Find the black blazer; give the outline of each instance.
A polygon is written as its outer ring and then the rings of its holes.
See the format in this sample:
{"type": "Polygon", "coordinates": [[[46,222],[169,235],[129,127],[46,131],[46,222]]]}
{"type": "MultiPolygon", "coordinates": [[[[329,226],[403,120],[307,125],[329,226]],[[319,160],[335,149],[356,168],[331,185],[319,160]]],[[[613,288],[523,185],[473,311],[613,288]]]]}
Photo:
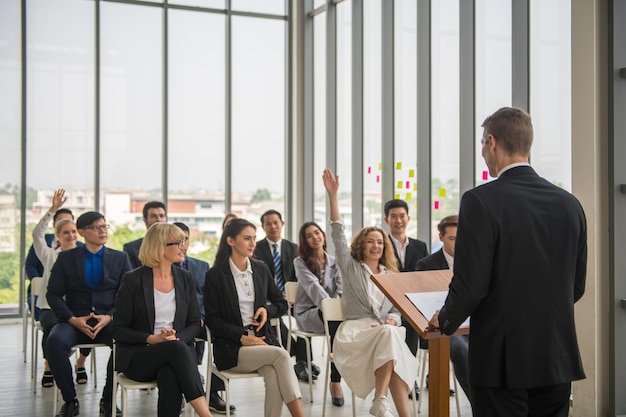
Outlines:
{"type": "MultiPolygon", "coordinates": [[[[296,256],[297,246],[296,244],[283,238],[281,241],[281,262],[283,274],[285,281],[297,282],[297,278],[295,272],[293,262],[296,256]]],[[[273,278],[275,275],[272,250],[266,238],[256,242],[256,246],[254,252],[254,256],[264,262],[269,269],[273,278]]]]}
{"type": "MultiPolygon", "coordinates": [[[[112,334],[117,343],[116,356],[116,369],[123,372],[128,367],[134,353],[140,348],[146,346],[146,338],[153,333],[155,317],[153,274],[152,268],[143,266],[124,275],[116,300],[116,309],[112,325],[112,334]]],[[[176,308],[173,327],[176,331],[176,335],[183,343],[191,345],[201,329],[200,315],[195,293],[195,284],[189,272],[176,266],[172,266],[174,281],[176,308]]]]}
{"type": "Polygon", "coordinates": [[[452,334],[467,317],[471,316],[469,359],[470,385],[480,387],[505,387],[511,389],[521,389],[566,383],[584,377],[577,341],[574,318],[574,303],[583,295],[585,286],[587,247],[586,219],[581,205],[574,196],[539,177],[530,166],[520,166],[505,171],[498,179],[466,192],[461,201],[455,251],[454,274],[447,299],[439,314],[440,328],[446,334],[452,334]]]}
{"type": "Polygon", "coordinates": [[[131,265],[133,269],[137,268],[143,265],[141,261],[140,261],[138,257],[140,248],[144,238],[141,238],[136,240],[129,242],[123,245],[123,251],[127,253],[129,257],[131,265]]]}
{"type": "Polygon", "coordinates": [[[73,316],[81,317],[86,316],[93,312],[99,315],[106,314],[113,315],[116,295],[123,275],[131,269],[128,257],[125,253],[105,247],[102,257],[103,270],[102,279],[95,289],[87,285],[85,281],[85,247],[78,247],[73,249],[60,252],[52,269],[47,289],[47,301],[60,322],[65,322],[73,316]]]}
{"type": "Polygon", "coordinates": [[[403,272],[414,271],[416,265],[419,260],[427,256],[428,256],[428,249],[426,243],[422,241],[408,237],[409,242],[406,248],[405,259],[405,264],[406,265],[402,266],[399,256],[394,244],[394,253],[396,257],[398,265],[398,271],[403,272]]]}
{"type": "Polygon", "coordinates": [[[425,271],[442,270],[446,270],[450,268],[444,254],[443,247],[436,252],[426,257],[419,260],[416,265],[415,268],[416,271],[425,271]]]}
{"type": "MultiPolygon", "coordinates": [[[[219,370],[230,369],[238,364],[238,352],[241,346],[240,340],[244,331],[237,292],[229,263],[211,268],[207,273],[204,290],[204,299],[207,325],[210,330],[213,341],[214,361],[219,370]]],[[[262,262],[251,260],[252,274],[255,295],[254,308],[255,312],[259,307],[265,307],[268,311],[266,324],[257,335],[266,337],[266,341],[272,340],[278,343],[269,319],[281,317],[287,312],[288,304],[273,279],[268,268],[262,262]]]]}

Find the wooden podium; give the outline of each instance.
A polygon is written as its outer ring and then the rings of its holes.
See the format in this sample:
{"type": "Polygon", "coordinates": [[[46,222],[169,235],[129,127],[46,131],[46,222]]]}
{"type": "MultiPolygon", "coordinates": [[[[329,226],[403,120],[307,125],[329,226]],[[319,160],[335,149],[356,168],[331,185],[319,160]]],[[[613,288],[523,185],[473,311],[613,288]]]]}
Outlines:
{"type": "MultiPolygon", "coordinates": [[[[429,332],[425,330],[431,317],[425,317],[404,294],[410,293],[440,291],[447,291],[452,275],[452,270],[437,270],[435,271],[421,271],[372,275],[371,279],[381,290],[419,334],[423,338],[429,340],[429,412],[428,417],[449,417],[450,412],[449,375],[450,345],[448,336],[441,335],[439,331],[429,332]]],[[[469,334],[469,327],[461,327],[454,335],[469,334]]]]}

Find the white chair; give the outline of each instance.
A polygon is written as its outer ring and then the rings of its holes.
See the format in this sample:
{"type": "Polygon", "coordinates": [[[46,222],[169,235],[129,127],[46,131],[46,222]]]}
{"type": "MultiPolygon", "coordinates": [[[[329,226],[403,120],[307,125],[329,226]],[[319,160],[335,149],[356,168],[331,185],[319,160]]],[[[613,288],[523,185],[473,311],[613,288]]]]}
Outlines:
{"type": "Polygon", "coordinates": [[[123,416],[128,416],[127,411],[127,394],[128,390],[138,390],[147,389],[150,394],[152,389],[157,388],[157,381],[142,382],[133,380],[129,378],[122,373],[115,370],[115,363],[116,345],[114,340],[113,347],[113,376],[112,387],[113,391],[112,396],[112,410],[116,410],[117,404],[117,387],[120,386],[122,390],[121,399],[121,410],[123,416]]]}
{"type": "MultiPolygon", "coordinates": [[[[27,347],[28,331],[28,327],[29,317],[31,313],[25,296],[23,301],[22,322],[22,344],[23,360],[25,364],[27,360],[27,347]]],[[[23,279],[26,279],[26,274],[24,266],[22,269],[23,279]]],[[[35,306],[33,306],[33,311],[34,313],[35,306]]]]}
{"type": "MultiPolygon", "coordinates": [[[[311,355],[311,337],[325,337],[324,333],[307,332],[307,331],[296,329],[293,324],[294,318],[291,314],[291,307],[288,310],[288,328],[289,332],[287,340],[287,351],[290,351],[292,339],[292,335],[302,339],[305,341],[307,362],[308,376],[309,380],[310,402],[313,402],[313,381],[311,355]]],[[[285,282],[285,289],[287,300],[292,305],[295,301],[298,289],[298,282],[285,282]]]]}
{"type": "Polygon", "coordinates": [[[250,378],[261,378],[261,375],[257,372],[251,372],[247,373],[239,372],[234,372],[226,370],[221,371],[217,369],[213,362],[213,355],[211,334],[210,329],[206,325],[207,335],[207,344],[208,342],[207,350],[208,352],[206,378],[205,376],[206,384],[206,392],[210,394],[211,384],[211,375],[214,374],[224,382],[225,390],[226,416],[230,416],[230,380],[250,378]]]}
{"type": "MultiPolygon", "coordinates": [[[[420,381],[420,387],[424,387],[425,379],[426,374],[427,376],[427,362],[429,353],[428,349],[423,349],[418,345],[418,349],[416,357],[420,365],[418,369],[418,373],[420,381]]],[[[459,394],[456,375],[454,374],[454,370],[453,366],[450,366],[450,372],[452,373],[452,377],[454,386],[457,413],[457,417],[461,416],[459,394]]],[[[426,395],[423,390],[419,398],[417,411],[418,413],[421,411],[422,395],[426,395]]]]}

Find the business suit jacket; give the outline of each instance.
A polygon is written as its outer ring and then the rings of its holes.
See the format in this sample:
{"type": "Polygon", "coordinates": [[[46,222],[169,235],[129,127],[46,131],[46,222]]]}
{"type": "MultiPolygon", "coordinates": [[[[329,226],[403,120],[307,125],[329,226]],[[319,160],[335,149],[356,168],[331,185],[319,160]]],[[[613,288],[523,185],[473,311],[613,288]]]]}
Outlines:
{"type": "MultiPolygon", "coordinates": [[[[293,261],[296,256],[297,245],[294,243],[285,239],[281,239],[281,262],[283,274],[286,283],[288,281],[296,282],[297,280],[293,264],[293,261]]],[[[273,277],[275,277],[272,248],[271,248],[267,239],[263,239],[257,242],[254,252],[254,256],[264,262],[269,269],[273,277]]]]}
{"type": "Polygon", "coordinates": [[[143,265],[141,261],[140,261],[138,257],[140,248],[144,238],[141,238],[136,240],[129,242],[123,245],[123,251],[127,253],[130,260],[131,265],[133,269],[137,268],[143,265]]]}
{"type": "MultiPolygon", "coordinates": [[[[123,279],[117,296],[114,319],[112,323],[112,334],[117,343],[116,358],[116,369],[123,372],[128,367],[135,352],[146,345],[146,339],[154,333],[155,319],[154,288],[152,268],[143,266],[126,274],[123,279]]],[[[199,310],[195,296],[195,284],[190,273],[176,266],[172,266],[174,281],[176,308],[173,327],[179,340],[188,345],[193,344],[196,336],[200,333],[201,327],[199,310]]]]}
{"type": "Polygon", "coordinates": [[[577,342],[574,319],[574,303],[584,294],[587,253],[586,220],[582,207],[575,197],[538,176],[530,166],[519,166],[507,170],[496,180],[466,192],[461,201],[455,251],[454,275],[446,302],[439,314],[440,329],[446,334],[452,334],[467,317],[471,316],[469,363],[471,385],[479,387],[526,388],[560,384],[584,378],[577,342]]]}
{"type": "Polygon", "coordinates": [[[114,310],[115,298],[123,275],[131,269],[127,255],[122,252],[105,247],[102,257],[103,272],[101,280],[95,289],[87,285],[85,279],[85,247],[78,247],[73,249],[60,252],[51,272],[47,290],[47,300],[60,322],[66,322],[73,316],[81,317],[86,316],[93,312],[98,315],[107,314],[112,315],[114,310]]]}
{"type": "MultiPolygon", "coordinates": [[[[204,299],[207,325],[210,329],[213,340],[214,361],[218,369],[223,370],[230,369],[238,364],[238,353],[241,346],[240,338],[244,334],[243,323],[240,311],[238,295],[228,261],[222,265],[212,267],[207,274],[204,290],[204,299]]],[[[271,340],[276,341],[276,337],[270,323],[270,319],[280,317],[287,312],[288,305],[281,292],[275,283],[266,265],[261,262],[251,260],[252,278],[254,289],[254,310],[264,306],[267,310],[267,322],[256,335],[266,337],[266,341],[271,340]]]]}
{"type": "Polygon", "coordinates": [[[416,271],[425,271],[442,270],[446,270],[450,268],[444,254],[443,247],[436,252],[426,257],[419,260],[416,265],[415,268],[416,271]]]}
{"type": "Polygon", "coordinates": [[[408,237],[409,243],[406,248],[405,257],[405,262],[404,266],[402,265],[397,251],[394,244],[394,253],[396,257],[398,265],[398,270],[401,272],[414,271],[416,263],[421,259],[428,256],[428,249],[426,243],[419,240],[408,237]]]}
{"type": "Polygon", "coordinates": [[[186,268],[191,274],[195,284],[196,298],[199,308],[202,319],[205,320],[205,316],[203,291],[206,275],[210,267],[208,263],[204,261],[194,258],[190,257],[186,257],[186,268]]]}

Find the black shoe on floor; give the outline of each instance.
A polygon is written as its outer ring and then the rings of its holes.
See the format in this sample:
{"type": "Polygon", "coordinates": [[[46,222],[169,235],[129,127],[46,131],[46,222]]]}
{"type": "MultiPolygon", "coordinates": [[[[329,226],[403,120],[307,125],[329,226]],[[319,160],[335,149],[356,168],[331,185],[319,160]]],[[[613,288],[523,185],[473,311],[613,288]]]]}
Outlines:
{"type": "Polygon", "coordinates": [[[312,374],[316,377],[321,373],[321,370],[319,366],[313,363],[311,365],[312,370],[312,374]]]}
{"type": "Polygon", "coordinates": [[[417,392],[416,393],[416,400],[419,400],[420,393],[420,389],[416,381],[414,384],[414,391],[412,389],[409,393],[409,399],[412,399],[413,397],[413,392],[417,392]]]}
{"type": "Polygon", "coordinates": [[[79,403],[77,399],[73,399],[72,401],[66,402],[63,404],[60,410],[56,415],[56,417],[71,417],[79,415],[79,403]]]}
{"type": "MultiPolygon", "coordinates": [[[[307,382],[309,381],[309,376],[306,362],[304,361],[297,361],[295,365],[294,366],[294,370],[298,379],[307,382]]],[[[312,375],[312,380],[316,380],[318,376],[312,375]]]]}
{"type": "MultiPolygon", "coordinates": [[[[100,417],[112,417],[112,407],[111,400],[105,400],[103,397],[100,401],[99,406],[99,413],[100,417]]],[[[120,409],[116,406],[116,417],[122,417],[122,413],[120,409]]]]}
{"type": "MultiPolygon", "coordinates": [[[[210,411],[215,412],[221,414],[226,414],[226,402],[221,398],[217,392],[211,392],[209,399],[209,407],[210,411]]],[[[236,407],[232,404],[230,404],[230,413],[236,412],[236,407]]]]}
{"type": "Polygon", "coordinates": [[[450,388],[449,390],[450,392],[450,396],[454,396],[456,394],[454,389],[450,388]]]}

